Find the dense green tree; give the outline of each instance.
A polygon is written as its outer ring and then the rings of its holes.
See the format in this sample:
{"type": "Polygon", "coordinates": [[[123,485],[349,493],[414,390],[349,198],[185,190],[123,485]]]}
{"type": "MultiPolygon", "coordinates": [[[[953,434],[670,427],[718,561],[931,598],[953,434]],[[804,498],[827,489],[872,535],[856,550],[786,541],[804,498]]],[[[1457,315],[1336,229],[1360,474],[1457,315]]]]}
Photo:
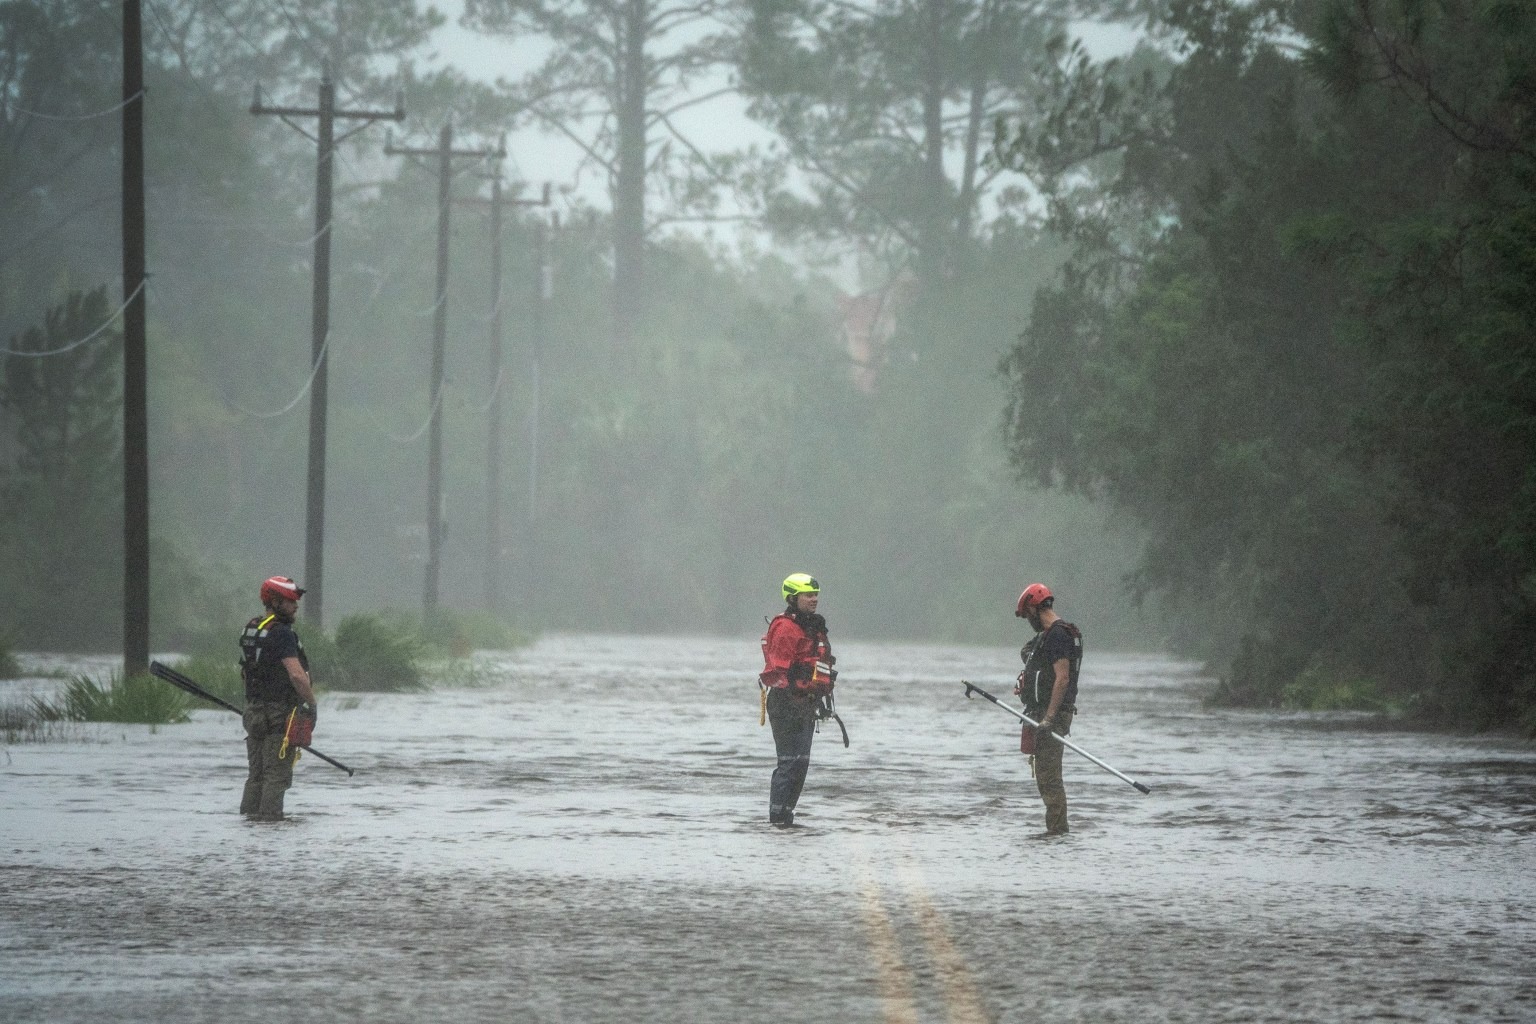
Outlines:
{"type": "Polygon", "coordinates": [[[23,647],[49,649],[81,642],[100,648],[110,646],[120,629],[122,475],[120,449],[121,334],[113,328],[114,311],[101,288],[89,293],[73,292],[62,305],[49,312],[43,325],[10,339],[0,382],[0,419],[10,425],[14,448],[0,466],[0,503],[6,510],[6,528],[0,535],[0,576],[16,582],[7,598],[6,625],[23,647]]]}
{"type": "Polygon", "coordinates": [[[1193,601],[1206,652],[1226,665],[1231,695],[1264,702],[1309,685],[1364,678],[1431,713],[1466,722],[1499,722],[1530,708],[1531,615],[1529,387],[1529,238],[1528,62],[1532,20],[1520,5],[1493,3],[1234,3],[1196,0],[1172,4],[1163,25],[1180,58],[1159,76],[1134,78],[1125,66],[1081,62],[1059,76],[1060,115],[1005,139],[1004,160],[1056,172],[1053,209],[1078,246],[1063,280],[1036,304],[1029,330],[1004,365],[1012,383],[1009,441],[1020,472],[1111,500],[1149,528],[1139,586],[1193,601]]]}

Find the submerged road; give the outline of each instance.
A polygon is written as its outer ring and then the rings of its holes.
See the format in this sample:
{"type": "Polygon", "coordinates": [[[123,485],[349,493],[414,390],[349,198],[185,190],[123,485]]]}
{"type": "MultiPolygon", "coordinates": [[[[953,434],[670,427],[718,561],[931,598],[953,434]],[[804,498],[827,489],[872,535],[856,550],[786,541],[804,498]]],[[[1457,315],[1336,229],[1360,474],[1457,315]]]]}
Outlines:
{"type": "Polygon", "coordinates": [[[238,720],[214,709],[174,727],[88,726],[0,751],[0,1022],[276,1021],[889,1022],[1536,1021],[1536,748],[1518,741],[1387,732],[1355,717],[1205,711],[1194,666],[1164,659],[1089,654],[1073,739],[1153,789],[1149,797],[1068,753],[1072,835],[1048,840],[1013,718],[961,693],[961,677],[1005,695],[1018,657],[1011,649],[840,643],[839,704],[853,741],[845,751],[834,731],[819,735],[796,829],[765,825],[772,740],[757,723],[756,641],[567,636],[484,662],[486,685],[415,695],[324,695],[315,746],[357,768],[355,779],[306,758],[282,825],[250,825],[235,813],[245,766],[238,720]]]}

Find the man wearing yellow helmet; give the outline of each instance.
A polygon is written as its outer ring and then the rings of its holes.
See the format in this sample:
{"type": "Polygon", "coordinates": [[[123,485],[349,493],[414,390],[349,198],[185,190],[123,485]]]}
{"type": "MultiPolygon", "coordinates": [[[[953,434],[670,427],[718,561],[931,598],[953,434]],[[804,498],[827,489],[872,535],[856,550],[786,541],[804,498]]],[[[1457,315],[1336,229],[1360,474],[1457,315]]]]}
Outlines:
{"type": "Polygon", "coordinates": [[[785,610],[772,619],[761,642],[765,666],[760,678],[767,718],[771,721],[778,759],[770,785],[769,822],[779,826],[793,825],[795,808],[808,771],[810,752],[820,711],[829,709],[836,673],[825,620],[818,612],[819,582],[806,573],[793,573],[784,580],[780,590],[786,602],[785,610]]]}

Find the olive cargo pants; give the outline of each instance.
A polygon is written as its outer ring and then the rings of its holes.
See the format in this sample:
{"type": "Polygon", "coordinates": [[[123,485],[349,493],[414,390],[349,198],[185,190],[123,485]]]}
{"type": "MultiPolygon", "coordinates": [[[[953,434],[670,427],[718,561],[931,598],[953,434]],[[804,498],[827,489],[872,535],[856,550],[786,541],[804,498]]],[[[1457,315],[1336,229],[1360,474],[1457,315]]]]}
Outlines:
{"type": "Polygon", "coordinates": [[[291,787],[294,766],[298,753],[297,748],[290,748],[284,757],[279,758],[291,705],[276,703],[257,703],[248,706],[243,713],[249,769],[239,811],[255,820],[281,820],[283,816],[284,793],[291,787]]]}
{"type": "MultiPolygon", "coordinates": [[[[1067,802],[1062,773],[1062,760],[1065,747],[1058,739],[1045,735],[1037,736],[1034,758],[1034,771],[1037,788],[1046,808],[1046,832],[1054,834],[1068,833],[1067,802]]],[[[1053,731],[1060,735],[1069,735],[1073,712],[1064,710],[1058,714],[1058,720],[1053,723],[1053,731]]]]}

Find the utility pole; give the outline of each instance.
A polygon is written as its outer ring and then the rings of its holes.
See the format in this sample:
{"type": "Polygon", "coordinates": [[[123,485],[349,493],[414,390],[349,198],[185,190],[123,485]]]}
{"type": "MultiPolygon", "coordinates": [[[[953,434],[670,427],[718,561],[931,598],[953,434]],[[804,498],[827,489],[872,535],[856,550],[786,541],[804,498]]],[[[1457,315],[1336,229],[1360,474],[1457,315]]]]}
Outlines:
{"type": "MultiPolygon", "coordinates": [[[[529,415],[529,471],[526,534],[528,585],[522,588],[528,607],[529,618],[537,622],[537,611],[531,605],[541,591],[535,584],[540,575],[537,561],[540,551],[538,535],[537,503],[538,499],[542,354],[545,341],[546,321],[545,313],[553,292],[553,272],[550,256],[551,242],[546,233],[546,225],[541,218],[535,221],[534,300],[531,337],[531,395],[529,415]]],[[[549,229],[558,232],[559,222],[558,212],[552,212],[549,229]]]]}
{"type": "MultiPolygon", "coordinates": [[[[489,379],[493,388],[488,410],[486,492],[485,606],[487,610],[498,615],[503,612],[501,589],[502,563],[500,501],[502,459],[501,454],[503,374],[503,331],[501,310],[502,258],[502,208],[504,204],[515,206],[549,206],[551,187],[547,182],[538,201],[503,197],[500,169],[491,175],[491,196],[488,201],[491,223],[491,299],[489,379]]],[[[487,200],[472,199],[468,203],[481,204],[487,200]]],[[[534,318],[539,317],[536,294],[534,318]]],[[[539,255],[536,251],[535,268],[539,266],[539,255]]],[[[536,230],[542,232],[542,224],[536,230]]]]}
{"type": "Polygon", "coordinates": [[[393,156],[437,156],[439,178],[438,201],[439,216],[436,288],[434,310],[431,390],[430,395],[427,518],[428,555],[424,581],[423,610],[429,614],[435,611],[439,602],[442,534],[441,461],[442,439],[441,393],[443,380],[447,315],[447,291],[449,260],[450,194],[452,160],[456,157],[500,159],[505,156],[504,141],[497,149],[455,150],[453,146],[453,128],[451,120],[441,129],[438,147],[434,149],[394,147],[392,139],[386,142],[385,153],[393,156]]]}
{"type": "Polygon", "coordinates": [[[124,678],[149,671],[150,564],[149,551],[146,295],[144,141],[144,109],[141,0],[123,0],[122,206],[121,219],[124,306],[123,425],[124,476],[124,575],[123,642],[124,678]]]}
{"type": "Polygon", "coordinates": [[[306,617],[318,630],[323,624],[324,533],[328,371],[331,236],[332,232],[333,153],[336,145],[379,119],[401,121],[405,116],[403,94],[398,94],[394,111],[338,110],[335,106],[335,88],[327,65],[322,71],[317,108],[265,107],[258,84],[250,110],[253,115],[274,115],[317,143],[315,222],[312,305],[312,367],[307,484],[304,584],[306,591],[306,617]],[[337,119],[363,121],[359,126],[335,139],[334,126],[337,119]],[[317,134],[313,135],[289,119],[293,117],[317,117],[317,134]]]}

